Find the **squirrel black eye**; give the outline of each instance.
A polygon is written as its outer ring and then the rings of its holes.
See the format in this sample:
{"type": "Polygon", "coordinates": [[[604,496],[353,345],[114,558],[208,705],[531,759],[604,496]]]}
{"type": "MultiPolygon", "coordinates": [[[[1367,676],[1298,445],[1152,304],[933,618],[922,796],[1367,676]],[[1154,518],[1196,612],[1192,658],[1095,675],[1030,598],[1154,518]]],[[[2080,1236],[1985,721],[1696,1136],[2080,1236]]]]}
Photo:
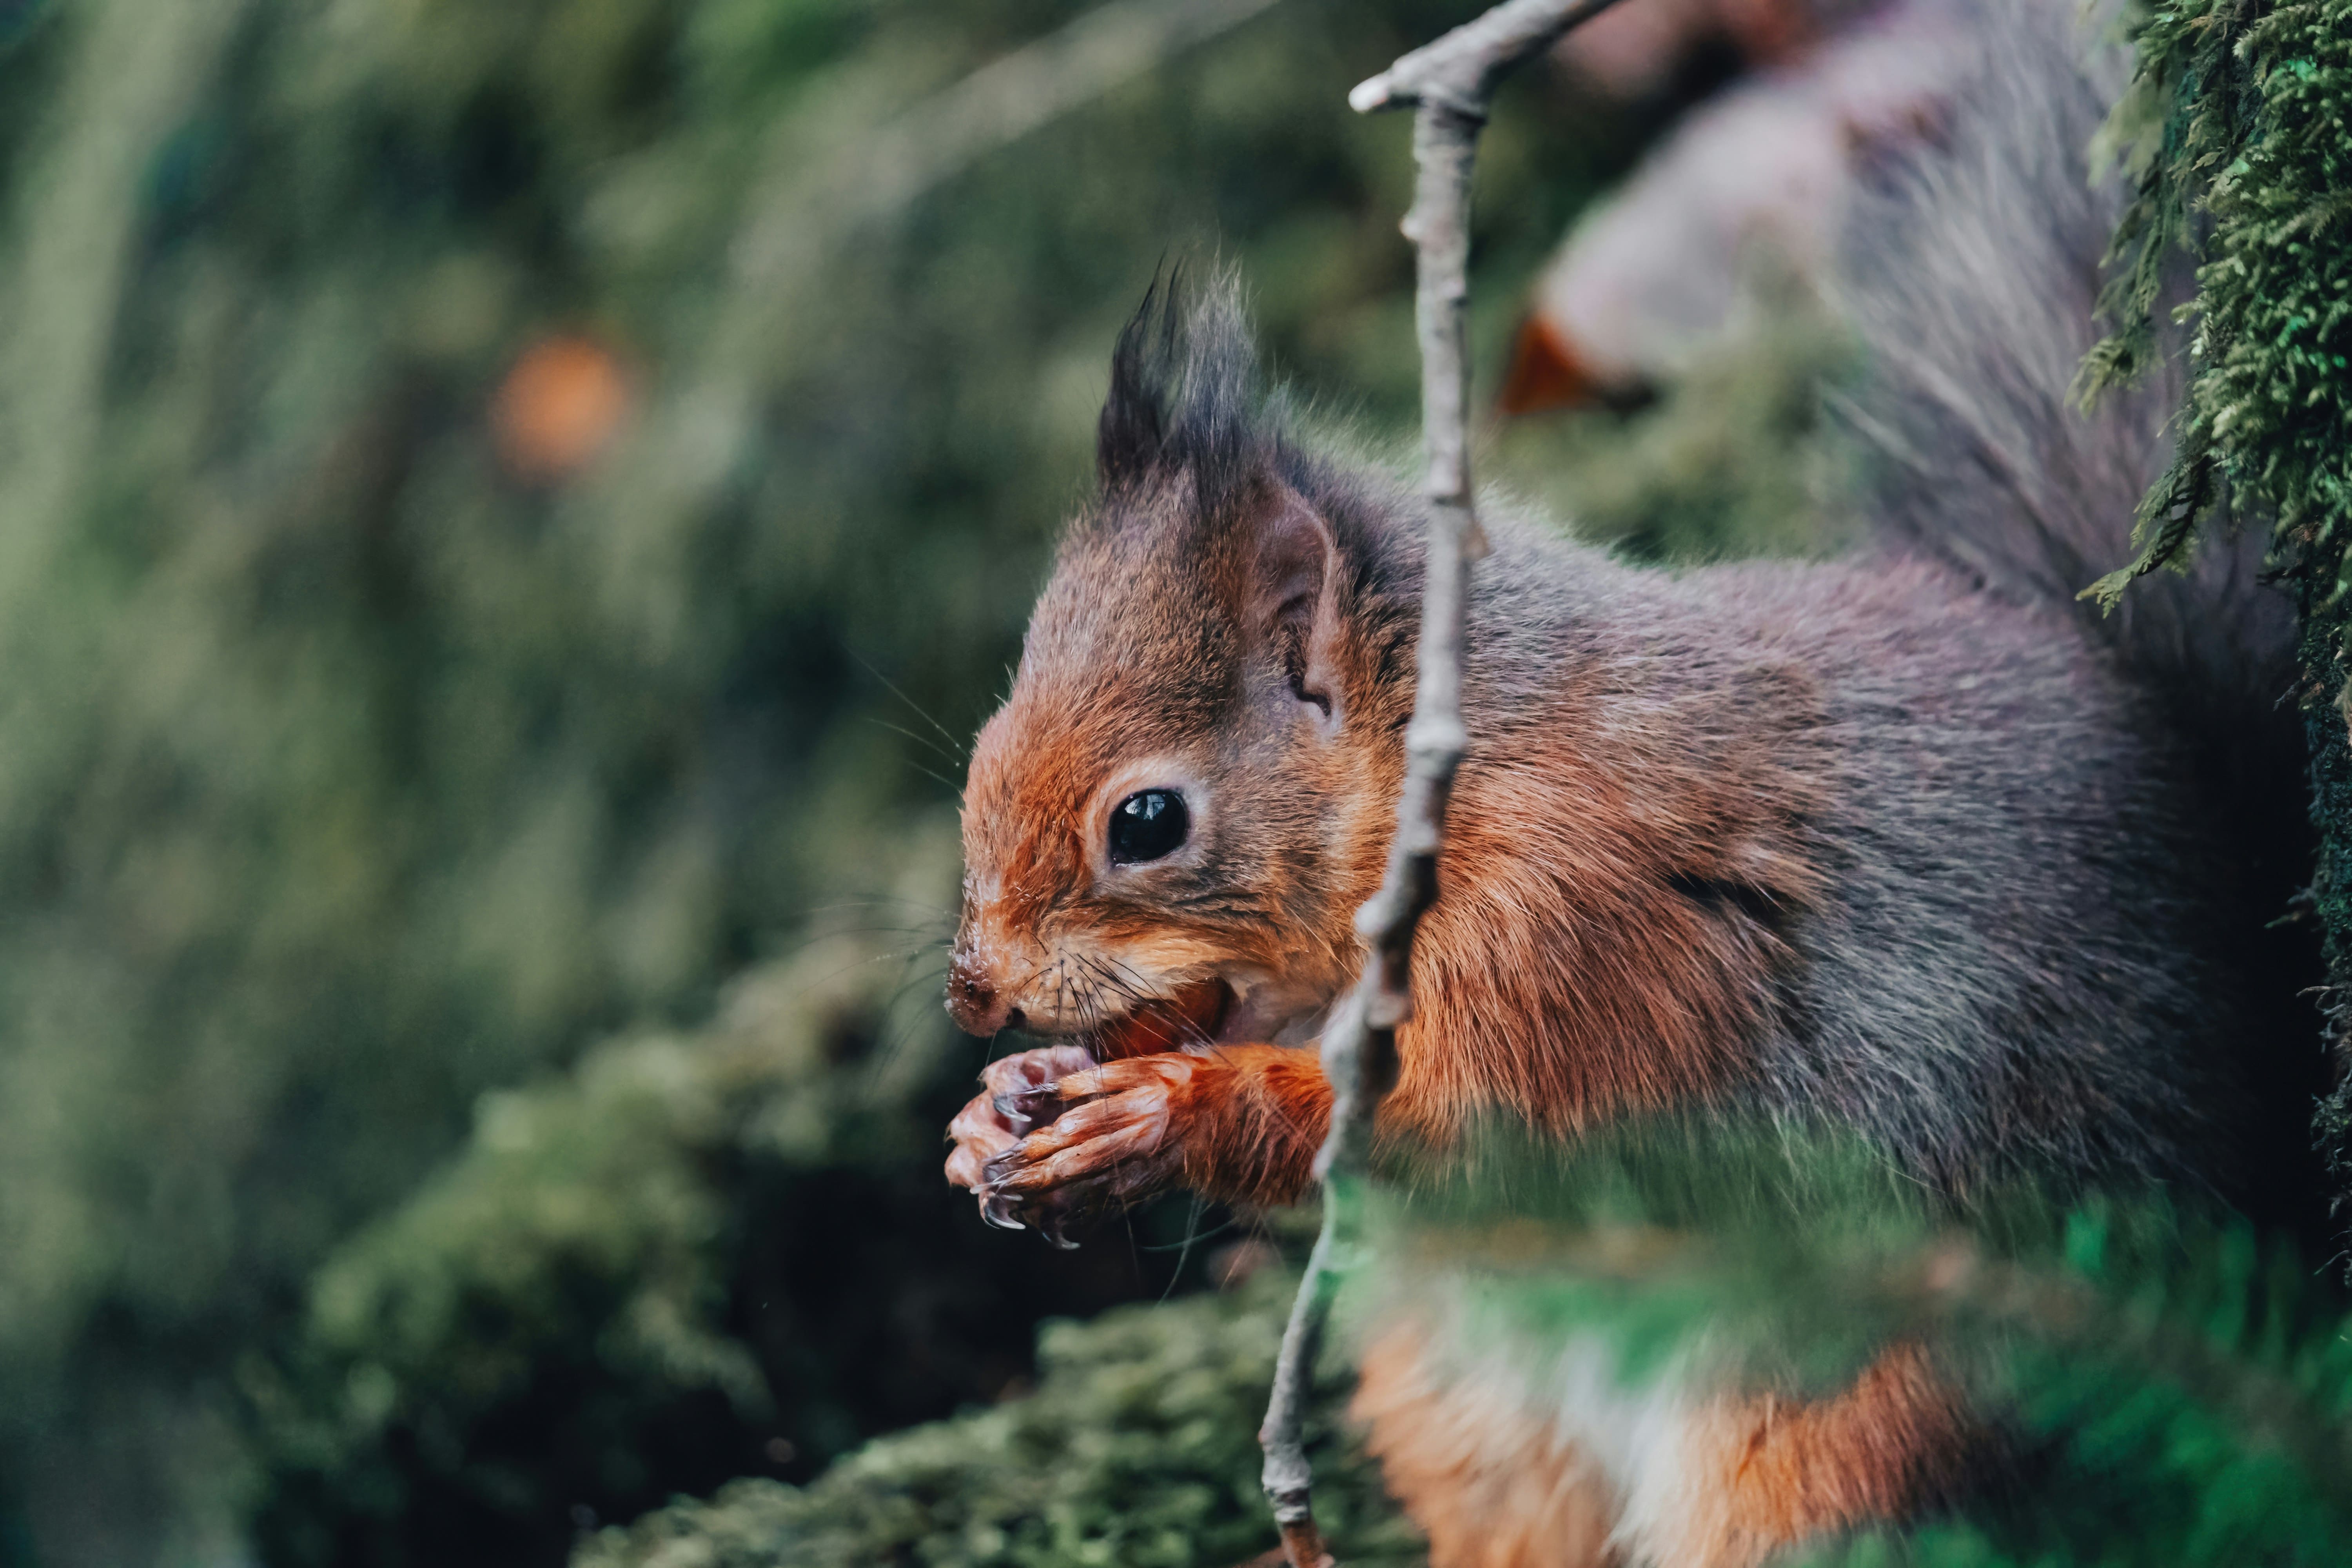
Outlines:
{"type": "Polygon", "coordinates": [[[1148,790],[1128,796],[1112,813],[1108,835],[1110,861],[1116,865],[1138,864],[1156,860],[1171,853],[1184,843],[1189,830],[1189,812],[1181,795],[1170,790],[1148,790]]]}

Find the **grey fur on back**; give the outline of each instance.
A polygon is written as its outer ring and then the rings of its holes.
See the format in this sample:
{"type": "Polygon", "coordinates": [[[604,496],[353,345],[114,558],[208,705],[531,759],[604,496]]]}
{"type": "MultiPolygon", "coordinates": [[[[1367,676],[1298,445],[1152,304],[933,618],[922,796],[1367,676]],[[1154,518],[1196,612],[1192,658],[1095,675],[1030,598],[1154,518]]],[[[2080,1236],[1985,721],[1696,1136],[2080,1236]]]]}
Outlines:
{"type": "Polygon", "coordinates": [[[1781,802],[1735,838],[1692,845],[1693,858],[1754,868],[1673,878],[1652,896],[1693,899],[1777,953],[1747,1054],[1764,1105],[1790,1121],[1858,1129],[1922,1183],[1954,1193],[2021,1173],[2074,1182],[2126,1175],[2231,1184],[2242,1096],[2231,1044],[2254,1010],[2241,968],[2208,949],[2213,930],[2242,916],[2187,764],[2188,744],[2151,692],[2059,607],[2017,604],[1927,560],[1727,564],[1677,574],[1623,565],[1495,519],[1496,553],[1478,569],[1465,700],[1475,770],[1512,764],[1520,734],[1567,731],[1652,788],[1714,775],[1761,781],[1781,802]]]}

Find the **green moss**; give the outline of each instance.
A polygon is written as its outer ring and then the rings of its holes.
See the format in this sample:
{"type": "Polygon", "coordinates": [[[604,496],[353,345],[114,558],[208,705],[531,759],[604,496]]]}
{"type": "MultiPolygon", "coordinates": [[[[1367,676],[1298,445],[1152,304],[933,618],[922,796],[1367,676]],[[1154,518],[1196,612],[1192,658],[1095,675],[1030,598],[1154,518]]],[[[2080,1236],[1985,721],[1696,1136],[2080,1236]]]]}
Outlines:
{"type": "MultiPolygon", "coordinates": [[[[2235,516],[2265,521],[2303,616],[2301,699],[2313,760],[2313,813],[2322,841],[2310,900],[2329,963],[2329,1030],[2347,1066],[2352,1054],[2352,709],[2346,706],[2346,660],[2352,643],[2352,5],[2343,0],[2189,0],[2150,6],[2137,24],[2139,73],[2108,134],[2139,176],[2138,195],[2116,237],[2122,268],[2107,298],[2118,329],[2084,368],[2088,390],[2132,374],[2149,353],[2168,250],[2188,244],[2198,257],[2190,371],[2175,465],[2141,508],[2138,560],[2098,585],[2110,601],[2133,576],[2181,560],[2200,523],[2225,499],[2235,516]]],[[[2315,1126],[2343,1193],[2352,1197],[2352,1078],[2323,1105],[2315,1126]]]]}
{"type": "Polygon", "coordinates": [[[908,971],[874,940],[844,933],[747,973],[703,1028],[632,1032],[593,1049],[572,1071],[483,1097],[467,1145],[403,1205],[337,1247],[312,1279],[300,1332],[275,1354],[247,1353],[238,1366],[257,1478],[255,1531],[273,1565],[557,1561],[585,1518],[622,1518],[742,1474],[808,1476],[872,1436],[996,1394],[1025,1374],[1033,1324],[1047,1312],[1081,1312],[1196,1279],[1204,1248],[1181,1245],[1196,1217],[1187,1204],[1144,1211],[1074,1254],[986,1228],[939,1175],[940,1127],[971,1092],[976,1047],[951,1033],[929,994],[895,1002],[908,971]]]}
{"type": "MultiPolygon", "coordinates": [[[[574,1568],[865,1568],[882,1563],[930,1568],[1232,1568],[1276,1543],[1259,1485],[1256,1433],[1295,1279],[1285,1270],[1265,1270],[1234,1293],[1113,1311],[1093,1322],[1049,1324],[1039,1340],[1036,1391],[997,1405],[876,1441],[805,1487],[739,1480],[708,1501],[683,1501],[583,1545],[574,1568]]],[[[1311,1435],[1318,1467],[1317,1510],[1343,1562],[1373,1567],[1417,1561],[1417,1542],[1381,1493],[1374,1468],[1324,1419],[1311,1435]]],[[[1321,1385],[1327,1410],[1340,1393],[1336,1378],[1321,1385]]]]}
{"type": "MultiPolygon", "coordinates": [[[[599,1047],[562,1078],[483,1097],[468,1144],[402,1206],[339,1247],[311,1280],[304,1332],[284,1356],[247,1356],[241,1372],[261,1460],[260,1540],[277,1563],[425,1561],[458,1546],[538,1557],[570,1533],[573,1506],[629,1510],[658,1500],[663,1487],[754,1464],[771,1433],[820,1458],[862,1433],[857,1377],[812,1381],[761,1353],[760,1336],[735,1309],[744,1249],[776,1203],[873,1204],[898,1174],[926,1173],[933,1136],[919,1090],[961,1071],[945,1058],[945,1030],[929,1029],[883,1062],[853,1048],[887,1026],[871,943],[837,938],[743,978],[711,1026],[625,1037],[599,1047]],[[699,1426],[698,1444],[672,1428],[699,1426]]],[[[767,1317],[791,1313],[793,1290],[833,1280],[782,1279],[767,1317]]],[[[879,1310],[901,1282],[883,1278],[866,1288],[879,1310]]]]}

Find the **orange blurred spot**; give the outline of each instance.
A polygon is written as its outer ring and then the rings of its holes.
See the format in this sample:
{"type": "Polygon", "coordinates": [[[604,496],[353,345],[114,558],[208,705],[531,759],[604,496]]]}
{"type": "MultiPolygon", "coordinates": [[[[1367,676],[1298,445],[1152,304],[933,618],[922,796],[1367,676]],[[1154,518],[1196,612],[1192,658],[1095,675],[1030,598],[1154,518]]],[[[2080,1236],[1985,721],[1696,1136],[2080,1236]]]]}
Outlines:
{"type": "Polygon", "coordinates": [[[617,360],[604,347],[583,336],[563,335],[546,338],[527,348],[510,368],[497,395],[491,418],[499,455],[509,470],[526,479],[551,480],[567,478],[587,466],[608,446],[629,411],[630,389],[617,360]]]}
{"type": "Polygon", "coordinates": [[[1750,64],[1767,65],[1788,60],[1822,39],[1831,22],[1824,6],[1793,0],[1725,0],[1721,6],[1722,26],[1750,64]]]}
{"type": "Polygon", "coordinates": [[[1516,342],[1511,366],[1498,398],[1498,407],[1505,416],[1517,416],[1552,408],[1585,405],[1603,401],[1603,388],[1575,350],[1554,327],[1540,316],[1531,316],[1522,323],[1516,342]]]}

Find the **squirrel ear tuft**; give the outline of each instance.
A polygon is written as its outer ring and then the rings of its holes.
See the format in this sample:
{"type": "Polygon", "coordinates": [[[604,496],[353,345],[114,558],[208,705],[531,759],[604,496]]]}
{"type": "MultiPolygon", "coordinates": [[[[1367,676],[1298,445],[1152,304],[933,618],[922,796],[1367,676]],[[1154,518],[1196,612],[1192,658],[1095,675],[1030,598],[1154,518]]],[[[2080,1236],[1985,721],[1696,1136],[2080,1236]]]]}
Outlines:
{"type": "Polygon", "coordinates": [[[1160,467],[1166,441],[1178,321],[1173,296],[1180,277],[1172,273],[1165,281],[1156,278],[1139,308],[1122,331],[1113,354],[1109,390],[1097,426],[1097,472],[1106,495],[1134,489],[1160,467]]]}
{"type": "Polygon", "coordinates": [[[1223,269],[1192,299],[1180,264],[1155,280],[1121,334],[1113,356],[1108,394],[1097,425],[1097,469],[1106,496],[1134,490],[1150,480],[1189,471],[1204,506],[1213,504],[1260,474],[1266,447],[1254,354],[1236,275],[1223,269]]]}

